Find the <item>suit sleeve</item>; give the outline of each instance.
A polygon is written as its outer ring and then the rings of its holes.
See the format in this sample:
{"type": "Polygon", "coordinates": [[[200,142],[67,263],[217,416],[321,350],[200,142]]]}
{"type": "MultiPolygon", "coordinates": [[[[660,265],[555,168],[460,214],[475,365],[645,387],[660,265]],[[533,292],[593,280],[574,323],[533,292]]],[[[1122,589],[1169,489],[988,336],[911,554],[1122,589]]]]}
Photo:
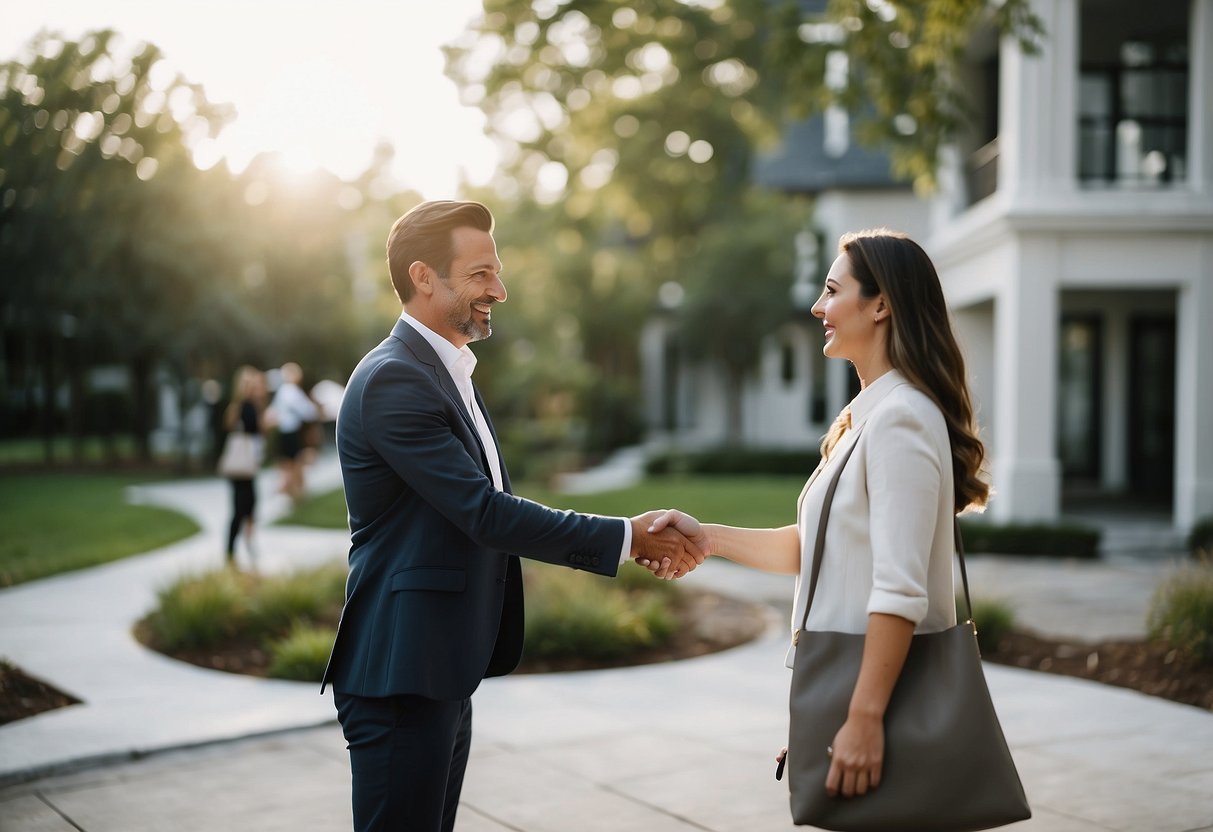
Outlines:
{"type": "Polygon", "coordinates": [[[362,424],[371,446],[409,487],[482,547],[613,576],[618,570],[625,523],[613,518],[555,510],[532,501],[496,490],[453,430],[446,406],[446,397],[425,370],[407,362],[389,359],[373,369],[361,393],[362,424]]]}
{"type": "Polygon", "coordinates": [[[897,404],[883,409],[867,428],[866,474],[870,511],[870,536],[873,559],[873,587],[867,607],[867,613],[884,613],[899,616],[917,624],[926,616],[928,609],[927,575],[935,529],[942,478],[940,457],[921,415],[908,406],[897,404]]]}

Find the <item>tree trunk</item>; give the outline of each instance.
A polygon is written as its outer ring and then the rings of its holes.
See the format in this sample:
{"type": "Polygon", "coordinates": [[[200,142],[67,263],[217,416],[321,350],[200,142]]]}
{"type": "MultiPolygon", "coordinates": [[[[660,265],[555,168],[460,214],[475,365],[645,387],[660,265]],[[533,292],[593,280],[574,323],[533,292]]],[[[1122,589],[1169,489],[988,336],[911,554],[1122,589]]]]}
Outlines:
{"type": "Polygon", "coordinates": [[[136,354],[130,361],[130,369],[132,389],[132,403],[134,411],[132,415],[132,424],[137,458],[142,462],[151,462],[150,436],[153,408],[150,394],[152,367],[152,360],[145,354],[136,354]]]}
{"type": "Polygon", "coordinates": [[[725,367],[726,395],[726,431],[725,442],[728,447],[737,447],[742,444],[743,434],[743,397],[745,374],[745,370],[734,367],[725,367]]]}
{"type": "Polygon", "coordinates": [[[68,429],[72,446],[72,456],[75,463],[80,464],[84,462],[85,397],[84,371],[80,361],[73,348],[75,344],[70,342],[65,357],[69,386],[68,429]]]}
{"type": "Polygon", "coordinates": [[[44,332],[40,353],[42,362],[42,403],[40,423],[44,460],[48,465],[54,463],[54,448],[56,433],[56,421],[55,390],[57,383],[53,337],[44,332]]]}

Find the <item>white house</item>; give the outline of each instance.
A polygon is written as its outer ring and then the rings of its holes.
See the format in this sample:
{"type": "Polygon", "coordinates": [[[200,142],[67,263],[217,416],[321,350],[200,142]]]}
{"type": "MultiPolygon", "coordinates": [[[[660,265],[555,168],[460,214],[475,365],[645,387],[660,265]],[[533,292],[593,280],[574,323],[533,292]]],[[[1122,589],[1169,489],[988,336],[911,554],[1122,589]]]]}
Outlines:
{"type": "MultiPolygon", "coordinates": [[[[989,515],[999,521],[1047,521],[1060,517],[1063,500],[1079,494],[1116,497],[1170,510],[1174,529],[1182,532],[1213,512],[1213,0],[1033,0],[1047,31],[1040,55],[1025,55],[1014,41],[976,38],[965,77],[979,116],[944,158],[940,192],[927,203],[888,178],[885,160],[850,144],[846,113],[832,113],[790,128],[779,151],[760,159],[756,177],[765,184],[816,195],[815,228],[791,244],[802,254],[793,305],[811,303],[841,232],[880,224],[903,229],[922,242],[937,264],[967,357],[995,487],[989,515]]],[[[855,389],[848,366],[823,360],[818,322],[802,315],[773,337],[744,397],[744,441],[754,445],[811,447],[855,389]]],[[[718,373],[679,357],[660,314],[643,335],[650,423],[655,441],[709,446],[723,440],[724,411],[718,373]]]]}

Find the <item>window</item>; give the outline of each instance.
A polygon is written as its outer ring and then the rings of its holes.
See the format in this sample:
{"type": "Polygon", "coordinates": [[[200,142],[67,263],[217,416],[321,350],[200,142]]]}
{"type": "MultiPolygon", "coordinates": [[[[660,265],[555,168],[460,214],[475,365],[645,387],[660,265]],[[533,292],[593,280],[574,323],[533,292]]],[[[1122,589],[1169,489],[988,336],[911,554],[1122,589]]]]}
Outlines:
{"type": "Polygon", "coordinates": [[[1082,39],[1079,87],[1078,174],[1083,182],[1153,185],[1182,181],[1186,175],[1189,72],[1188,61],[1188,2],[1141,3],[1135,0],[1084,0],[1082,14],[1082,39]]]}

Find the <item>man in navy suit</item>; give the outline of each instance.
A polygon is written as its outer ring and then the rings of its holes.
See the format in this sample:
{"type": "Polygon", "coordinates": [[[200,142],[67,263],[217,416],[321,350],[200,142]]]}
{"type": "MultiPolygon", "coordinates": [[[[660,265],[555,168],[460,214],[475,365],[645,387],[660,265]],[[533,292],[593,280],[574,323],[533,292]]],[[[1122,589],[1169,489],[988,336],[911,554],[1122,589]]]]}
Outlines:
{"type": "Polygon", "coordinates": [[[703,554],[672,529],[653,535],[646,531],[655,513],[627,519],[558,511],[511,494],[492,423],[470,376],[477,360],[466,345],[491,335],[491,306],[507,299],[487,208],[476,202],[433,201],[420,204],[395,222],[387,242],[390,279],[405,309],[389,337],[363,357],[349,380],[337,422],[337,441],[351,531],[346,602],[323,684],[333,684],[335,705],[351,754],[354,826],[358,830],[452,831],[471,737],[471,695],[483,678],[511,673],[521,657],[524,600],[518,555],[613,577],[628,557],[642,558],[661,577],[681,576],[703,561],[703,554]]]}

